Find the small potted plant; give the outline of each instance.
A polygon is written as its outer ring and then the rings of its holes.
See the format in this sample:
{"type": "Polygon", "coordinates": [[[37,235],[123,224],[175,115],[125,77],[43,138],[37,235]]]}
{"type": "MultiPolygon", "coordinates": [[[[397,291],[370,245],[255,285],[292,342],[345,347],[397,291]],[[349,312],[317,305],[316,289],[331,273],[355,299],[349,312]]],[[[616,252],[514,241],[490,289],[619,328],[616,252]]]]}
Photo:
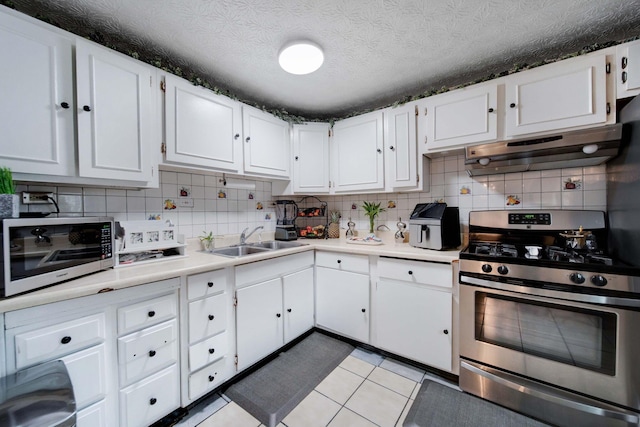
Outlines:
{"type": "Polygon", "coordinates": [[[199,238],[202,245],[203,250],[205,251],[209,251],[213,249],[214,247],[214,237],[212,232],[207,233],[206,231],[203,231],[203,233],[199,238]]]}
{"type": "Polygon", "coordinates": [[[15,185],[13,181],[11,169],[3,166],[0,170],[0,218],[19,218],[19,200],[18,195],[15,194],[15,185]]]}
{"type": "Polygon", "coordinates": [[[385,209],[381,207],[381,202],[376,203],[364,201],[362,206],[365,211],[365,215],[369,217],[369,225],[370,223],[369,232],[374,235],[375,218],[379,215],[378,214],[385,211],[385,209]]]}

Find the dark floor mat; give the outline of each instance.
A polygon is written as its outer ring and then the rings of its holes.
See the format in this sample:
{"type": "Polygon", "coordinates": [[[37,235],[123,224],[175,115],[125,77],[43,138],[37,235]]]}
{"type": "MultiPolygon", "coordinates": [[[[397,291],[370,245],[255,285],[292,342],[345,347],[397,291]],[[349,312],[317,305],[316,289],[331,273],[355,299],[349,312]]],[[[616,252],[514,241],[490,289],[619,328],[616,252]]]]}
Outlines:
{"type": "Polygon", "coordinates": [[[353,346],[320,333],[314,332],[306,338],[286,352],[281,354],[275,359],[231,386],[224,392],[227,396],[265,425],[269,427],[274,427],[292,410],[330,373],[354,350],[353,346]]]}
{"type": "Polygon", "coordinates": [[[545,424],[474,396],[453,389],[435,382],[424,380],[420,390],[403,423],[403,427],[445,427],[449,426],[462,427],[548,427],[545,424]]]}

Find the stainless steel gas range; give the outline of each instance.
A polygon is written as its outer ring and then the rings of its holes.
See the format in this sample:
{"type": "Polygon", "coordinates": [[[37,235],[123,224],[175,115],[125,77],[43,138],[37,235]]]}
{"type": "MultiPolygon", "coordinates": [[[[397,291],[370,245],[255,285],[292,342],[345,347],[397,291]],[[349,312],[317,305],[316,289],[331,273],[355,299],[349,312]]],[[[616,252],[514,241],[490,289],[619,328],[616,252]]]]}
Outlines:
{"type": "Polygon", "coordinates": [[[530,211],[471,211],[469,223],[469,246],[460,253],[460,387],[466,391],[552,424],[564,426],[640,426],[640,275],[638,269],[624,265],[608,256],[605,213],[596,211],[540,210],[530,211]]]}

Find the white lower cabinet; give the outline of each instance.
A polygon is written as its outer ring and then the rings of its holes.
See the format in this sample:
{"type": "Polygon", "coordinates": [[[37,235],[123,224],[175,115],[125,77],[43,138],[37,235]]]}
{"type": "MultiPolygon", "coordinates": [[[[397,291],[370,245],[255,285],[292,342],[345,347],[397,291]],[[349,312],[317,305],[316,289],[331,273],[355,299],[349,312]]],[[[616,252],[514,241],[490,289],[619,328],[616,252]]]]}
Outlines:
{"type": "Polygon", "coordinates": [[[404,357],[450,372],[452,371],[452,351],[454,332],[452,326],[452,270],[450,265],[425,262],[390,259],[379,259],[378,264],[379,279],[376,284],[374,313],[376,328],[376,346],[404,357]]]}
{"type": "Polygon", "coordinates": [[[242,370],[252,365],[313,327],[313,252],[302,253],[254,263],[236,268],[236,323],[237,369],[242,370]]]}
{"type": "Polygon", "coordinates": [[[368,270],[369,265],[368,256],[326,252],[318,252],[316,262],[316,325],[365,343],[369,343],[370,313],[369,309],[370,281],[368,270]]]}
{"type": "Polygon", "coordinates": [[[104,400],[101,401],[83,409],[78,411],[76,415],[76,427],[108,427],[109,425],[107,421],[108,418],[106,405],[104,400]]]}

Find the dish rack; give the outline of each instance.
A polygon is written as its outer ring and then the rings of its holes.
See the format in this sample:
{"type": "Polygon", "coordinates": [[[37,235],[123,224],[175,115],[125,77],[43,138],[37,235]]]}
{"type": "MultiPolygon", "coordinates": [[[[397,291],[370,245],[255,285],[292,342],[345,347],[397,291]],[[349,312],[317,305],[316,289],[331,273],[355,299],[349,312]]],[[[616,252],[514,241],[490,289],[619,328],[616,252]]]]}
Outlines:
{"type": "Polygon", "coordinates": [[[297,203],[298,207],[298,212],[296,220],[296,231],[299,238],[327,238],[328,226],[328,212],[327,203],[314,196],[305,196],[297,203]],[[310,226],[311,231],[308,230],[310,226]]]}

